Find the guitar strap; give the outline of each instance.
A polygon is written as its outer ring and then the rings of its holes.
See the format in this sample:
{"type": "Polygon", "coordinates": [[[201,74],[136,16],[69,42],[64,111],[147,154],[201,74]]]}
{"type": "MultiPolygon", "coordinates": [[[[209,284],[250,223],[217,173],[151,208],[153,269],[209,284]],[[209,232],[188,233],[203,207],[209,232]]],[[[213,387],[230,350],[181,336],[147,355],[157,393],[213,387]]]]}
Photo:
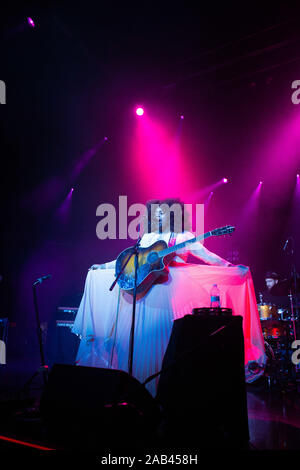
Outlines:
{"type": "Polygon", "coordinates": [[[170,238],[169,240],[168,247],[170,247],[174,246],[176,242],[176,238],[174,232],[171,232],[170,238]]]}

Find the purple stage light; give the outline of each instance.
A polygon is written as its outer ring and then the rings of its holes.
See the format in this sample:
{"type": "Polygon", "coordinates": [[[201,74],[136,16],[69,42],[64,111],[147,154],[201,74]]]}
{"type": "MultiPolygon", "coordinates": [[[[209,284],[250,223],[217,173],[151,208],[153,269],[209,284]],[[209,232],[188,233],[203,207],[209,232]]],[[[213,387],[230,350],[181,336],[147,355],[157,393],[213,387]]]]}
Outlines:
{"type": "Polygon", "coordinates": [[[65,197],[60,206],[57,210],[56,215],[61,221],[66,223],[68,221],[70,214],[71,207],[72,201],[72,195],[75,187],[71,187],[70,191],[68,193],[65,197]]]}
{"type": "Polygon", "coordinates": [[[182,120],[184,120],[184,115],[181,115],[180,118],[182,120]]]}
{"type": "Polygon", "coordinates": [[[207,210],[209,205],[210,205],[211,200],[213,195],[213,191],[211,191],[208,196],[204,202],[205,210],[207,210]]]}
{"type": "Polygon", "coordinates": [[[81,155],[77,160],[70,176],[71,182],[75,185],[75,181],[83,170],[89,163],[91,160],[101,148],[108,139],[108,137],[101,137],[101,138],[96,144],[81,155]]]}
{"type": "Polygon", "coordinates": [[[296,178],[299,178],[299,174],[295,175],[298,177],[296,178]]]}
{"type": "Polygon", "coordinates": [[[228,180],[227,178],[222,178],[214,183],[201,189],[194,193],[189,195],[189,199],[192,201],[200,201],[198,200],[206,196],[207,194],[211,194],[210,195],[214,194],[214,191],[220,188],[229,181],[228,180]]]}
{"type": "Polygon", "coordinates": [[[261,181],[258,183],[261,185],[264,183],[261,181]]]}
{"type": "Polygon", "coordinates": [[[144,113],[144,109],[142,107],[138,107],[136,110],[136,114],[139,116],[142,116],[144,113]]]}
{"type": "Polygon", "coordinates": [[[28,23],[31,27],[35,27],[35,24],[31,17],[27,17],[27,21],[28,23]]]}

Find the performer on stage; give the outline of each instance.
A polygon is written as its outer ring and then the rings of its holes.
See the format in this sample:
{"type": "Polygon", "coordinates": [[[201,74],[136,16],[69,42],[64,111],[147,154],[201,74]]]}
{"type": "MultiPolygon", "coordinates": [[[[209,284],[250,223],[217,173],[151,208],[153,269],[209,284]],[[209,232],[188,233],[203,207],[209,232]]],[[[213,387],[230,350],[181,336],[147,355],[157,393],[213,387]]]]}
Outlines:
{"type": "MultiPolygon", "coordinates": [[[[184,205],[177,199],[167,199],[162,201],[158,200],[154,200],[148,201],[146,205],[147,209],[147,213],[144,219],[144,233],[141,240],[140,247],[147,247],[159,240],[163,240],[172,245],[195,237],[191,232],[182,230],[180,233],[174,233],[174,214],[170,212],[170,218],[167,217],[168,207],[171,208],[173,204],[178,204],[181,206],[182,216],[188,217],[184,212],[184,205]],[[158,206],[152,215],[151,211],[151,207],[158,206]]],[[[186,249],[180,250],[175,258],[176,261],[182,263],[186,262],[188,255],[191,254],[200,261],[204,262],[211,265],[222,266],[232,266],[231,263],[218,256],[207,249],[199,242],[195,242],[186,249]]],[[[107,263],[94,265],[89,269],[115,269],[116,260],[107,263]]],[[[182,227],[188,227],[187,221],[182,220],[182,227]]]]}
{"type": "Polygon", "coordinates": [[[289,292],[289,283],[288,279],[284,279],[281,275],[273,271],[268,271],[265,275],[265,282],[267,289],[262,294],[262,298],[264,303],[269,303],[273,305],[284,307],[289,307],[289,300],[288,296],[289,292]]]}
{"type": "MultiPolygon", "coordinates": [[[[210,305],[210,291],[213,284],[217,283],[221,291],[221,306],[233,309],[234,314],[244,315],[246,361],[263,362],[265,357],[263,339],[260,326],[253,284],[249,268],[242,266],[235,266],[207,249],[198,241],[180,250],[169,264],[166,272],[145,292],[137,294],[133,364],[133,376],[142,382],[160,370],[162,362],[169,340],[174,320],[192,312],[193,308],[210,305]],[[188,262],[188,257],[196,259],[198,264],[188,262]],[[200,261],[211,266],[199,266],[200,261]],[[254,316],[249,315],[251,310],[254,316]]],[[[93,265],[89,271],[86,282],[85,290],[72,331],[80,336],[81,340],[77,356],[77,364],[82,365],[118,369],[128,371],[129,344],[132,314],[133,295],[120,288],[118,283],[111,292],[110,287],[115,278],[115,260],[105,264],[93,265]]],[[[187,229],[176,233],[171,219],[171,225],[166,215],[164,203],[170,206],[179,200],[149,201],[140,246],[148,247],[158,240],[164,240],[169,247],[195,237],[187,229]],[[154,203],[159,204],[151,221],[153,225],[151,231],[146,231],[151,208],[154,203]]],[[[147,384],[148,390],[155,396],[159,377],[147,384]]]]}
{"type": "Polygon", "coordinates": [[[278,285],[280,277],[276,272],[268,271],[265,276],[265,280],[266,286],[269,292],[270,292],[278,285]]]}

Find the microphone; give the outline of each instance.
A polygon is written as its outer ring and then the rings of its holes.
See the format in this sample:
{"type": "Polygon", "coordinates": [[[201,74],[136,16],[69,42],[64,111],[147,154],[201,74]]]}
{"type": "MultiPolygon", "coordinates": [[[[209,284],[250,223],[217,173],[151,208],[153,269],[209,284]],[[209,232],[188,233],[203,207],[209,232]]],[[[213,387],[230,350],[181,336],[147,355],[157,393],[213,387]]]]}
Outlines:
{"type": "Polygon", "coordinates": [[[36,280],[33,284],[33,286],[35,286],[42,283],[43,281],[51,278],[51,275],[45,275],[41,277],[36,280]]]}
{"type": "Polygon", "coordinates": [[[289,242],[290,238],[288,238],[285,243],[283,249],[283,251],[285,251],[289,242]]]}

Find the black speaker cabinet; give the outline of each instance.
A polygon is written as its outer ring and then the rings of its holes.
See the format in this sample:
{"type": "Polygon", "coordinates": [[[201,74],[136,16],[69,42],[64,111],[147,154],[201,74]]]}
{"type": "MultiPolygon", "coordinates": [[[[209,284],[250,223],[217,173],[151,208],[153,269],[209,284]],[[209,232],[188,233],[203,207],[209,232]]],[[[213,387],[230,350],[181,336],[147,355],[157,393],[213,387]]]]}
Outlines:
{"type": "Polygon", "coordinates": [[[69,325],[65,322],[61,321],[60,323],[57,322],[56,330],[54,340],[54,348],[52,352],[53,363],[55,363],[74,365],[76,360],[77,353],[80,342],[79,337],[72,333],[69,325]]]}
{"type": "Polygon", "coordinates": [[[152,396],[140,382],[123,371],[61,364],[54,364],[49,375],[49,379],[41,398],[40,409],[42,418],[51,439],[60,443],[68,448],[86,449],[84,448],[100,449],[106,446],[119,448],[126,446],[139,447],[145,441],[149,443],[154,435],[160,418],[160,410],[152,396]]]}
{"type": "Polygon", "coordinates": [[[164,408],[167,431],[166,432],[174,442],[189,444],[210,448],[219,447],[242,447],[247,446],[249,439],[244,361],[244,343],[242,325],[242,317],[238,316],[228,317],[204,317],[193,315],[188,315],[174,322],[172,332],[162,365],[163,372],[160,377],[156,397],[164,408]]]}

